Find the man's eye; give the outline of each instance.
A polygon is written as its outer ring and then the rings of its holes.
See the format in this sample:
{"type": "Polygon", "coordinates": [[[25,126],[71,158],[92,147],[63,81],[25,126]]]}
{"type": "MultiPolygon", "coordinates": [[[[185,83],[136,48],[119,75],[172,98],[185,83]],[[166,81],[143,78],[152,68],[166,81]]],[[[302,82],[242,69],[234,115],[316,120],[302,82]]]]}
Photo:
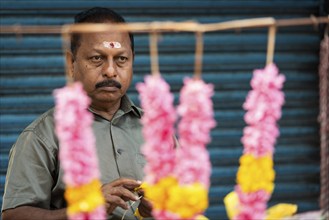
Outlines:
{"type": "Polygon", "coordinates": [[[98,62],[102,60],[102,56],[94,56],[90,58],[92,60],[90,61],[97,62],[98,62]]]}
{"type": "Polygon", "coordinates": [[[128,58],[123,56],[119,56],[118,59],[119,62],[122,63],[126,62],[128,59],[128,58]]]}

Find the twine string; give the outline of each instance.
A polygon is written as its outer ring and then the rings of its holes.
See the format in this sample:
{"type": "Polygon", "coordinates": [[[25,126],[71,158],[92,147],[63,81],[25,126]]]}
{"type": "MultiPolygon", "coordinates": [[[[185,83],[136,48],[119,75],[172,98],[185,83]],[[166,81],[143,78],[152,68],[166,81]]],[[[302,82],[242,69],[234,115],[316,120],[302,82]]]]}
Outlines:
{"type": "Polygon", "coordinates": [[[269,27],[268,34],[268,41],[267,48],[266,63],[267,65],[271,63],[273,63],[274,56],[275,44],[276,31],[276,27],[277,26],[273,25],[269,27]]]}
{"type": "Polygon", "coordinates": [[[130,208],[139,200],[144,196],[139,196],[136,201],[132,202],[129,206],[128,208],[124,213],[121,219],[122,220],[124,220],[124,218],[127,213],[129,209],[130,208]]]}
{"type": "Polygon", "coordinates": [[[318,31],[319,23],[317,18],[313,15],[311,15],[310,18],[311,22],[312,20],[314,30],[318,31]]]}
{"type": "Polygon", "coordinates": [[[197,32],[195,33],[196,41],[195,57],[194,74],[194,75],[196,79],[200,79],[201,78],[202,70],[203,52],[204,48],[203,36],[203,32],[197,32]]]}
{"type": "Polygon", "coordinates": [[[158,75],[160,74],[159,69],[158,52],[158,34],[154,31],[152,32],[151,32],[149,36],[150,38],[150,51],[151,69],[151,73],[154,75],[158,75]]]}

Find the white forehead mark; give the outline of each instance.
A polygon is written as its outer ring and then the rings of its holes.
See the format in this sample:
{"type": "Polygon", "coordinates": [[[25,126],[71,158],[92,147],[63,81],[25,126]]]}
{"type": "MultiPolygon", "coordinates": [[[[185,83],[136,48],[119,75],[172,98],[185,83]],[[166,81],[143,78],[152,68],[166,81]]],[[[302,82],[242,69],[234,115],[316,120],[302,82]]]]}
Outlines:
{"type": "Polygon", "coordinates": [[[118,42],[112,41],[114,42],[103,41],[103,46],[107,48],[121,48],[121,44],[118,42]]]}

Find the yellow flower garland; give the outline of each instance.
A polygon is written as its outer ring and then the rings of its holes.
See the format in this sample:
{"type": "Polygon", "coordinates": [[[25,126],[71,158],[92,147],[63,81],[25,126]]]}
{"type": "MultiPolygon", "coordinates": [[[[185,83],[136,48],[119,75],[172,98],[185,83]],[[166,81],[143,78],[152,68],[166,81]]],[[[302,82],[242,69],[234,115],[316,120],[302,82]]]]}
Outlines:
{"type": "Polygon", "coordinates": [[[250,154],[245,154],[240,157],[240,166],[238,170],[237,177],[237,182],[240,186],[243,192],[247,193],[251,192],[255,192],[259,190],[264,190],[271,194],[274,188],[274,184],[275,172],[273,168],[273,163],[272,156],[268,155],[261,157],[256,158],[256,157],[250,154]]]}
{"type": "Polygon", "coordinates": [[[82,212],[90,212],[94,210],[98,207],[105,203],[103,196],[100,190],[101,186],[101,184],[97,178],[89,183],[81,186],[76,187],[72,187],[68,186],[65,192],[65,197],[68,203],[68,209],[67,211],[69,215],[73,215],[82,212]]]}
{"type": "Polygon", "coordinates": [[[170,177],[163,178],[153,185],[145,184],[143,188],[145,189],[145,196],[151,201],[154,206],[154,210],[165,210],[179,215],[183,219],[188,219],[193,217],[197,214],[203,212],[208,206],[208,191],[203,185],[199,183],[195,183],[187,185],[180,185],[175,177],[168,176],[170,177]]]}
{"type": "MultiPolygon", "coordinates": [[[[237,182],[240,186],[242,191],[245,193],[251,193],[255,192],[259,190],[264,190],[271,194],[274,190],[274,186],[275,172],[273,168],[273,160],[270,154],[262,157],[256,157],[250,154],[245,154],[240,157],[240,164],[237,175],[237,182]]],[[[276,219],[280,219],[291,216],[297,211],[297,206],[293,204],[281,204],[281,203],[268,209],[267,210],[267,214],[265,220],[276,219]]],[[[229,219],[233,219],[240,213],[239,206],[240,206],[238,197],[237,193],[233,191],[224,197],[224,202],[229,219]]]]}

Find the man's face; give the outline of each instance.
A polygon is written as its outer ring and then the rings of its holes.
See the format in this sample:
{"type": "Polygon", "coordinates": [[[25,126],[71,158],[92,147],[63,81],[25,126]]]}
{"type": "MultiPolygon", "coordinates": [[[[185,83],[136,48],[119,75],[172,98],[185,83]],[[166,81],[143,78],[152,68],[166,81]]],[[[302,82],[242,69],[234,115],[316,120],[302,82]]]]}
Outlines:
{"type": "Polygon", "coordinates": [[[72,62],[71,70],[75,81],[79,81],[83,84],[84,88],[92,100],[92,105],[95,105],[99,107],[105,106],[109,103],[117,102],[126,92],[131,83],[133,71],[133,55],[129,35],[126,33],[113,32],[109,33],[80,34],[80,45],[77,50],[76,55],[72,62]],[[117,84],[105,83],[111,79],[119,83],[117,84]]]}

